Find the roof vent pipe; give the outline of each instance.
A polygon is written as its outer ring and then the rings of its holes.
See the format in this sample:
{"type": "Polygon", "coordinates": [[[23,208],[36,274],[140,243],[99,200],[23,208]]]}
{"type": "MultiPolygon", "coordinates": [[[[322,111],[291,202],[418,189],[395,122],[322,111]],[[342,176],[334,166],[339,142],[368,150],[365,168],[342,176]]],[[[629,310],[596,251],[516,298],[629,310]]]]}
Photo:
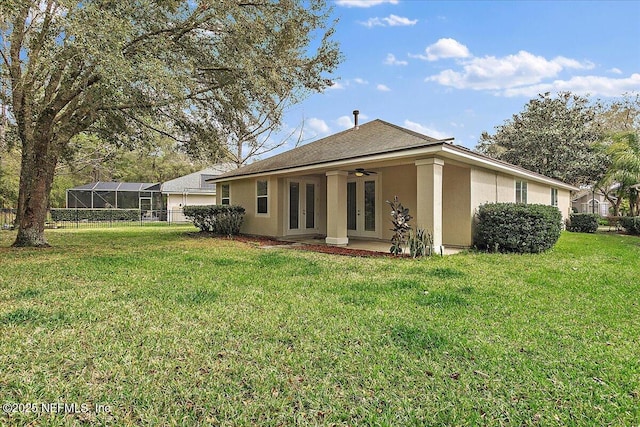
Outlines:
{"type": "Polygon", "coordinates": [[[358,120],[359,110],[355,110],[353,111],[354,119],[354,129],[359,129],[358,122],[358,120]]]}

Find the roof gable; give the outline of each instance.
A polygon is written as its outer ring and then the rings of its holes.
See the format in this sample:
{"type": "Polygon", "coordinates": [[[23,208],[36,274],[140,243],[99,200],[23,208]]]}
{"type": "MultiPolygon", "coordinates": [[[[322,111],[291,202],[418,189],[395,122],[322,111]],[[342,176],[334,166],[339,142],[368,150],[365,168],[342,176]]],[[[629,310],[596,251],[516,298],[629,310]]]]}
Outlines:
{"type": "Polygon", "coordinates": [[[235,168],[235,165],[230,163],[221,163],[208,168],[167,181],[163,183],[161,188],[163,192],[182,192],[188,189],[201,189],[215,194],[215,186],[211,184],[204,182],[204,180],[219,176],[221,174],[235,168]]]}

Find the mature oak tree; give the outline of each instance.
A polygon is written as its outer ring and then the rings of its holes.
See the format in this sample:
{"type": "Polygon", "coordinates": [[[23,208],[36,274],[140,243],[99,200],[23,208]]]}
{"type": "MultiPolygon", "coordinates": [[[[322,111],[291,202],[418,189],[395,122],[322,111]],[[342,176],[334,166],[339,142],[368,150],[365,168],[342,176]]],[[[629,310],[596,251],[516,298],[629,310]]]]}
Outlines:
{"type": "Polygon", "coordinates": [[[591,184],[600,178],[606,168],[602,153],[597,149],[603,135],[601,124],[597,117],[597,106],[590,103],[588,99],[568,92],[564,92],[554,96],[548,93],[540,95],[526,104],[524,110],[496,128],[496,133],[492,135],[483,131],[477,150],[495,158],[509,162],[550,177],[575,185],[591,184]]]}
{"type": "MultiPolygon", "coordinates": [[[[0,76],[9,94],[9,115],[17,130],[22,156],[18,209],[19,225],[15,246],[45,246],[44,225],[50,191],[57,163],[74,136],[83,132],[94,133],[122,145],[136,145],[154,132],[176,139],[186,148],[207,145],[215,149],[235,120],[262,116],[297,100],[314,91],[321,91],[330,84],[327,73],[332,72],[340,60],[340,52],[332,37],[333,27],[329,21],[330,10],[323,0],[158,0],[115,1],[109,0],[1,0],[0,5],[0,50],[2,65],[0,76]]],[[[282,115],[270,114],[270,120],[279,121],[282,115]]]]}

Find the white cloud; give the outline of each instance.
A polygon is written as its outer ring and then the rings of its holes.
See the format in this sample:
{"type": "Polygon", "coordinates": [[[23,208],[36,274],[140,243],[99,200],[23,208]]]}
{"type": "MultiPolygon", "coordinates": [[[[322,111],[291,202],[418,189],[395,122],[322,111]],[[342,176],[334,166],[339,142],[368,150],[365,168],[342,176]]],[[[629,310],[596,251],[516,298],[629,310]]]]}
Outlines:
{"type": "Polygon", "coordinates": [[[305,127],[307,127],[317,135],[323,135],[327,134],[331,131],[329,127],[323,119],[313,118],[308,118],[305,122],[305,127]]]}
{"type": "Polygon", "coordinates": [[[378,84],[376,87],[376,89],[380,91],[387,92],[391,91],[391,89],[387,86],[383,84],[378,84]]]}
{"type": "Polygon", "coordinates": [[[366,21],[359,23],[369,28],[377,26],[385,27],[388,26],[411,26],[416,24],[419,20],[412,20],[408,18],[395,15],[392,14],[387,17],[383,18],[373,17],[375,18],[370,18],[366,21]]]}
{"type": "Polygon", "coordinates": [[[558,64],[565,68],[580,69],[592,69],[596,66],[592,62],[586,61],[582,63],[574,59],[568,58],[561,56],[557,56],[553,61],[558,64]]]}
{"type": "Polygon", "coordinates": [[[469,50],[466,46],[451,38],[441,38],[435,43],[426,48],[426,59],[429,61],[435,61],[444,58],[465,58],[470,56],[469,50]]]}
{"type": "Polygon", "coordinates": [[[339,6],[351,7],[355,7],[366,8],[386,3],[394,4],[398,4],[398,0],[336,0],[336,4],[339,6]]]}
{"type": "MultiPolygon", "coordinates": [[[[352,128],[355,124],[354,123],[353,116],[345,115],[340,117],[334,122],[341,128],[346,129],[352,128]]],[[[360,113],[358,117],[359,122],[360,124],[365,123],[363,122],[369,119],[369,118],[366,114],[360,113]]]]}
{"type": "Polygon", "coordinates": [[[525,51],[521,51],[516,54],[498,58],[494,56],[488,56],[462,61],[462,69],[458,71],[451,69],[445,70],[436,75],[427,77],[426,81],[433,81],[445,86],[461,89],[488,90],[501,90],[540,83],[545,79],[556,77],[562,70],[570,68],[575,69],[587,69],[592,68],[593,64],[588,62],[582,63],[578,61],[563,57],[559,57],[549,60],[541,56],[537,56],[525,51]]]}
{"type": "Polygon", "coordinates": [[[620,69],[615,67],[608,70],[607,71],[613,74],[617,74],[619,75],[624,73],[620,69]]]}
{"type": "Polygon", "coordinates": [[[408,56],[411,58],[419,59],[424,60],[428,60],[427,56],[426,55],[418,54],[413,54],[409,53],[408,56]]]}
{"type": "Polygon", "coordinates": [[[437,130],[430,126],[426,126],[419,123],[408,120],[404,120],[404,127],[414,131],[431,137],[437,139],[444,139],[452,136],[437,130]]]}
{"type": "Polygon", "coordinates": [[[609,97],[614,97],[621,96],[624,92],[636,93],[640,93],[640,74],[636,73],[627,78],[613,78],[598,76],[575,76],[567,80],[556,80],[550,83],[545,83],[513,88],[508,88],[499,94],[509,97],[522,96],[533,97],[540,93],[551,92],[569,91],[581,95],[587,95],[609,97]]]}
{"type": "Polygon", "coordinates": [[[352,128],[354,125],[354,123],[351,116],[345,116],[347,115],[339,117],[336,121],[337,125],[344,129],[352,128]]]}
{"type": "Polygon", "coordinates": [[[331,86],[328,87],[324,90],[336,90],[345,89],[345,86],[339,82],[333,81],[331,86]]]}
{"type": "Polygon", "coordinates": [[[355,83],[363,85],[367,85],[369,82],[361,78],[356,78],[352,80],[355,82],[355,83]]]}
{"type": "Polygon", "coordinates": [[[393,54],[389,53],[386,58],[384,62],[384,64],[389,65],[399,65],[404,66],[408,65],[408,62],[403,60],[398,60],[393,54]]]}
{"type": "Polygon", "coordinates": [[[375,27],[376,26],[381,26],[381,27],[385,26],[381,19],[377,17],[373,17],[375,18],[370,18],[366,21],[359,21],[360,24],[366,27],[371,28],[375,27]]]}
{"type": "Polygon", "coordinates": [[[410,19],[405,17],[401,17],[393,14],[391,14],[387,17],[382,19],[390,26],[411,26],[415,25],[418,21],[417,19],[413,20],[410,19]]]}

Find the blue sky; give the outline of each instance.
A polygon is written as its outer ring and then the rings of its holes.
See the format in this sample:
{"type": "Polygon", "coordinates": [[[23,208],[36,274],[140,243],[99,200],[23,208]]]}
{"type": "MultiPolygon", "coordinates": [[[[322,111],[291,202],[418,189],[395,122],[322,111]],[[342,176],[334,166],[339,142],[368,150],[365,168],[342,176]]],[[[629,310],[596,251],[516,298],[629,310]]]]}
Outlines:
{"type": "Polygon", "coordinates": [[[378,118],[437,138],[454,137],[456,143],[473,149],[483,131],[494,132],[494,128],[522,110],[528,100],[543,92],[569,91],[606,100],[630,92],[640,92],[640,1],[432,1],[410,0],[334,0],[334,15],[338,20],[335,38],[340,44],[345,59],[335,72],[335,85],[321,94],[315,94],[290,109],[286,117],[286,127],[297,127],[304,118],[305,143],[338,132],[352,126],[352,110],[359,109],[361,123],[378,118]]]}

